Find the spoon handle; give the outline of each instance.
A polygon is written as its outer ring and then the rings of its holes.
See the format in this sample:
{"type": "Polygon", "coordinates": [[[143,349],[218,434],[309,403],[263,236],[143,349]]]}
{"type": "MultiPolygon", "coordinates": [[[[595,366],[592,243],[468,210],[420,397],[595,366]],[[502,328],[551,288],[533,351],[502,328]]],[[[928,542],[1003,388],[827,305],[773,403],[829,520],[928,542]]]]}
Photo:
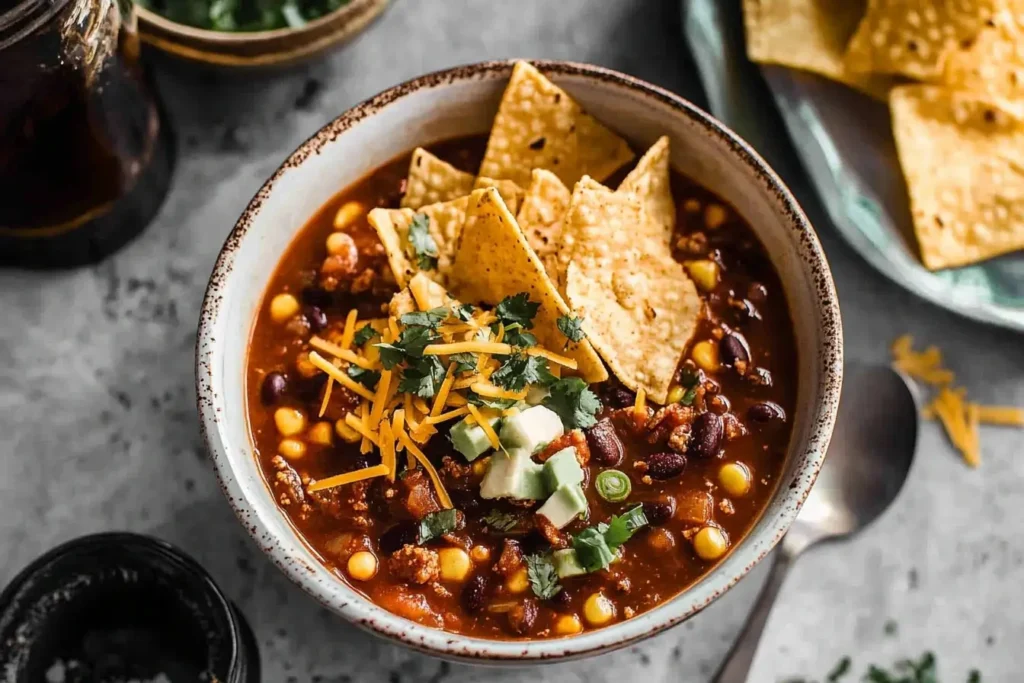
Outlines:
{"type": "Polygon", "coordinates": [[[715,683],[744,683],[748,678],[761,636],[778,593],[799,550],[784,539],[775,553],[768,577],[763,586],[752,611],[713,681],[715,683]]]}

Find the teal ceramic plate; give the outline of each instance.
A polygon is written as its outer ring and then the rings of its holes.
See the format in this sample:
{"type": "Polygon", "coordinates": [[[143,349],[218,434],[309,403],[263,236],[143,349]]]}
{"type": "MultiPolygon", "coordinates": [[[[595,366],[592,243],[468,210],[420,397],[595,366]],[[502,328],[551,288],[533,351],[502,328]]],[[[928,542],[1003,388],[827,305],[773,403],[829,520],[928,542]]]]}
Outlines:
{"type": "Polygon", "coordinates": [[[904,184],[897,161],[886,105],[813,74],[783,68],[752,65],[745,57],[740,0],[683,0],[683,25],[714,114],[748,140],[772,162],[785,157],[784,141],[772,124],[777,118],[766,115],[765,106],[776,106],[796,152],[838,232],[876,269],[902,286],[929,301],[973,319],[1024,332],[1024,253],[1013,254],[968,267],[931,273],[919,263],[904,184]]]}

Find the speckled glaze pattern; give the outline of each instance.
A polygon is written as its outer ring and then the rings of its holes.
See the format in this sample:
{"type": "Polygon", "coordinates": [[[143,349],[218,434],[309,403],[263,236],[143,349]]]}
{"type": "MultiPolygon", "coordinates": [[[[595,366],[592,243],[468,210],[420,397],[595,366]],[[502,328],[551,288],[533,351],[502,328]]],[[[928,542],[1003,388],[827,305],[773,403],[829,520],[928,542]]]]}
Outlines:
{"type": "Polygon", "coordinates": [[[230,234],[218,258],[202,305],[196,349],[196,381],[201,425],[221,486],[237,516],[258,544],[287,575],[329,609],[361,627],[427,653],[451,659],[498,664],[560,660],[605,652],[647,638],[696,614],[740,580],[782,538],[811,489],[825,456],[838,407],[842,378],[842,331],[838,302],[829,267],[814,230],[782,181],[746,143],[703,111],[674,94],[621,73],[579,63],[534,61],[535,66],[580,101],[585,109],[627,137],[639,150],[667,131],[673,143],[672,164],[727,199],[750,221],[779,271],[794,321],[799,357],[798,406],[785,472],[769,505],[747,537],[703,579],[662,606],[613,626],[564,639],[537,641],[493,641],[461,636],[412,623],[372,604],[321,565],[279,512],[253,456],[241,398],[244,394],[245,346],[269,271],[256,257],[269,242],[285,243],[331,192],[324,172],[336,174],[335,192],[405,149],[462,132],[485,132],[513,63],[502,61],[474,64],[425,75],[389,89],[343,113],[302,144],[258,191],[230,234]],[[380,126],[414,142],[396,141],[394,150],[382,141],[380,126]],[[444,122],[444,107],[458,113],[458,122],[444,122]],[[350,149],[360,149],[360,162],[350,161],[350,149]],[[300,180],[308,193],[293,192],[300,180]]]}

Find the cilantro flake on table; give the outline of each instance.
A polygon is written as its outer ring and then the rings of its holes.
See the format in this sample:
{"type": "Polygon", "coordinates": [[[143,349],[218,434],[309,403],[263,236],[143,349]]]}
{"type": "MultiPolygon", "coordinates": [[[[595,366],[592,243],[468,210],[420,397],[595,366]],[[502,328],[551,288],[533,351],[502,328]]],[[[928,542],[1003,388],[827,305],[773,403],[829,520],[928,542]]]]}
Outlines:
{"type": "Polygon", "coordinates": [[[496,386],[512,391],[520,391],[528,385],[535,384],[546,386],[557,380],[550,371],[547,360],[539,356],[532,356],[521,353],[516,353],[507,357],[499,368],[490,377],[491,382],[496,386]]]}
{"type": "Polygon", "coordinates": [[[529,295],[525,291],[515,295],[506,297],[496,306],[495,313],[501,322],[508,326],[518,324],[525,329],[531,329],[533,325],[533,319],[539,310],[540,304],[529,300],[529,295]]]}
{"type": "Polygon", "coordinates": [[[422,270],[433,270],[437,267],[439,251],[436,242],[429,232],[430,218],[424,213],[419,213],[414,216],[410,224],[407,239],[416,259],[418,267],[422,270]]]}
{"type": "Polygon", "coordinates": [[[542,600],[550,599],[559,593],[563,589],[558,581],[558,576],[550,554],[534,554],[526,556],[527,576],[531,587],[535,595],[542,600]]]}
{"type": "Polygon", "coordinates": [[[567,429],[584,429],[597,423],[596,415],[601,409],[601,404],[598,398],[589,388],[585,381],[577,377],[569,377],[555,381],[549,386],[549,395],[543,400],[543,405],[554,411],[561,419],[567,429]]]}

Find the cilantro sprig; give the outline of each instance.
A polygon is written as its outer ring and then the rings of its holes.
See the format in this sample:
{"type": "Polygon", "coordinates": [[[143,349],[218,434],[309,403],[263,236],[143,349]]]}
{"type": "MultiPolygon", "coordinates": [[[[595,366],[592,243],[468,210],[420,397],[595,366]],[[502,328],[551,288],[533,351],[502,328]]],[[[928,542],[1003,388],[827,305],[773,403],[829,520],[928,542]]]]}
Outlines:
{"type": "Polygon", "coordinates": [[[376,331],[371,325],[365,325],[355,332],[353,339],[353,344],[356,346],[363,346],[378,333],[376,331]]]}
{"type": "Polygon", "coordinates": [[[447,509],[427,514],[419,523],[418,540],[420,544],[425,544],[434,539],[456,530],[458,527],[458,518],[459,512],[455,509],[447,509]]]}
{"type": "Polygon", "coordinates": [[[371,390],[375,389],[380,379],[380,372],[366,369],[351,364],[347,369],[348,376],[358,383],[371,390]]]}
{"type": "Polygon", "coordinates": [[[600,523],[584,530],[573,537],[572,544],[581,566],[589,572],[598,571],[608,567],[613,560],[618,549],[633,536],[636,531],[649,523],[643,511],[641,504],[620,515],[614,515],[608,523],[600,523]]]}
{"type": "Polygon", "coordinates": [[[415,326],[426,327],[432,330],[436,329],[449,315],[449,309],[445,307],[439,307],[425,311],[419,311],[405,314],[399,317],[399,322],[404,326],[415,326]]]}
{"type": "Polygon", "coordinates": [[[558,318],[557,323],[558,328],[567,339],[564,349],[568,347],[570,343],[577,343],[583,340],[584,334],[582,327],[583,319],[569,315],[564,315],[558,318]]]}
{"type": "Polygon", "coordinates": [[[407,238],[417,262],[418,267],[422,270],[433,270],[437,268],[439,251],[436,242],[429,232],[430,218],[424,213],[419,213],[414,216],[410,224],[407,238]]]}
{"type": "Polygon", "coordinates": [[[556,379],[549,369],[547,359],[539,356],[532,356],[522,353],[515,353],[507,357],[497,370],[490,377],[491,382],[496,386],[513,391],[520,391],[528,385],[535,384],[546,386],[553,383],[556,379]]]}
{"type": "Polygon", "coordinates": [[[478,360],[478,355],[474,353],[464,352],[465,353],[452,354],[449,358],[450,361],[456,363],[455,373],[457,373],[475,370],[478,360]]]}
{"type": "Polygon", "coordinates": [[[589,388],[585,381],[577,377],[568,377],[556,381],[549,386],[550,394],[542,401],[544,405],[558,414],[565,426],[570,429],[583,429],[591,426],[597,422],[596,415],[601,409],[601,403],[597,396],[589,388]]]}
{"type": "Polygon", "coordinates": [[[524,329],[531,329],[533,325],[533,320],[539,310],[540,304],[529,300],[528,292],[521,292],[515,295],[504,298],[495,308],[495,313],[499,319],[507,328],[512,325],[519,324],[524,329]]]}
{"type": "Polygon", "coordinates": [[[563,589],[558,581],[558,576],[550,554],[534,554],[526,556],[527,576],[531,587],[535,595],[543,600],[551,599],[563,589]]]}
{"type": "Polygon", "coordinates": [[[433,398],[436,394],[446,375],[446,368],[437,356],[424,356],[418,360],[412,361],[404,370],[398,386],[398,392],[411,393],[425,399],[433,398]]]}
{"type": "Polygon", "coordinates": [[[426,346],[440,339],[429,327],[419,326],[410,326],[403,329],[397,341],[390,343],[379,343],[375,345],[379,349],[381,362],[385,369],[390,370],[399,364],[406,361],[414,361],[423,357],[423,351],[426,346]]]}
{"type": "Polygon", "coordinates": [[[519,516],[514,514],[497,510],[492,510],[482,517],[482,521],[494,530],[503,532],[508,531],[517,526],[520,520],[519,516]]]}

